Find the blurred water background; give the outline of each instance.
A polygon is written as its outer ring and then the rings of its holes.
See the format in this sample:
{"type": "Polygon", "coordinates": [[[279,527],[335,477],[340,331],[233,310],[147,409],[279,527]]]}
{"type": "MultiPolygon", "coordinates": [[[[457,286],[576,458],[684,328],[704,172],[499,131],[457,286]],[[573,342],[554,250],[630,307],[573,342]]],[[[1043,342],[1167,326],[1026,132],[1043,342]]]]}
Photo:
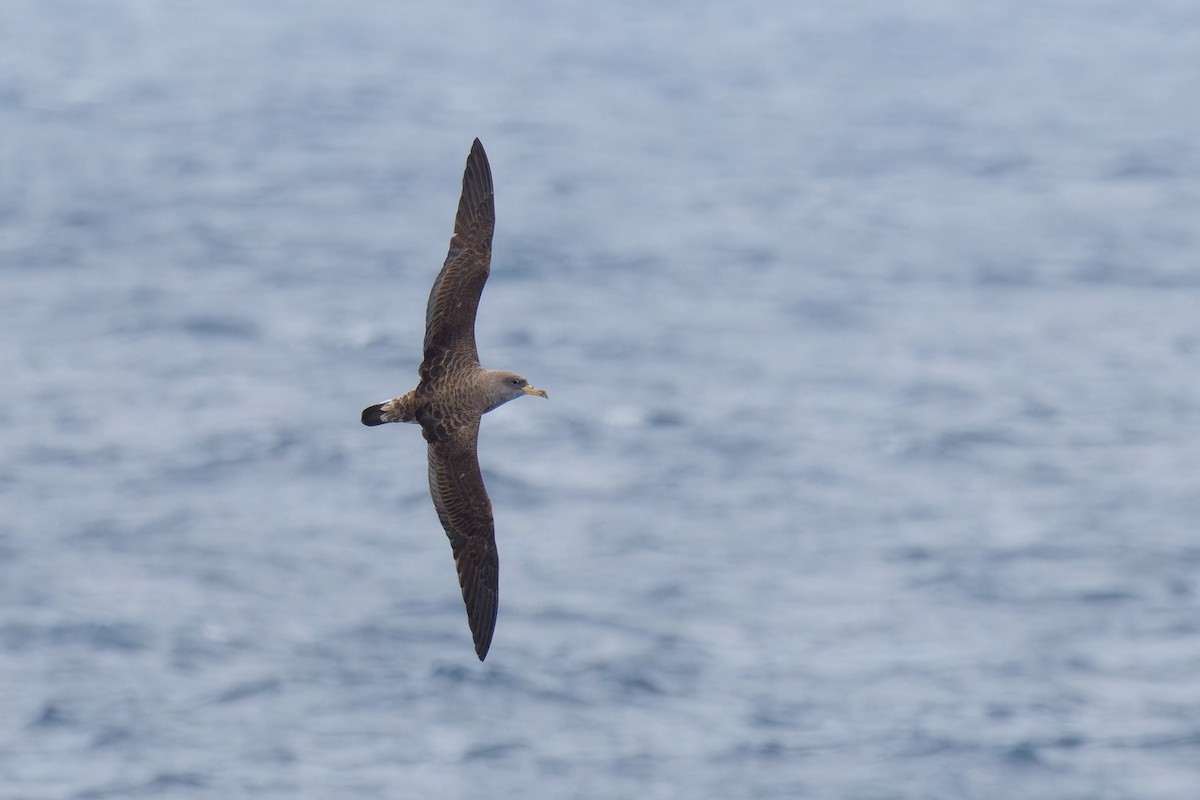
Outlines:
{"type": "Polygon", "coordinates": [[[1192,0],[841,3],[445,2],[5,0],[0,22],[0,798],[370,798],[1192,798],[1200,796],[1200,10],[1192,0]],[[359,410],[414,385],[428,288],[445,255],[465,157],[475,135],[488,147],[497,186],[495,256],[478,323],[484,364],[522,371],[552,399],[515,402],[484,418],[480,447],[501,546],[502,609],[488,662],[475,660],[449,551],[427,495],[423,440],[413,426],[361,427],[359,410]]]}

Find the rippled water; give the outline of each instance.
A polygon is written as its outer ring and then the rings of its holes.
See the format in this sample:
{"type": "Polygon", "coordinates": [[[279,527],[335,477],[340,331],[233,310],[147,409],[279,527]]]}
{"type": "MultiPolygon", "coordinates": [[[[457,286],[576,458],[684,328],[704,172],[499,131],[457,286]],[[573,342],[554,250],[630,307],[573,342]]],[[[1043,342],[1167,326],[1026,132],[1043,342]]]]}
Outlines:
{"type": "Polygon", "coordinates": [[[881,4],[441,4],[49,2],[14,0],[0,9],[0,790],[3,798],[220,797],[1192,798],[1200,795],[1200,104],[1200,13],[1193,3],[1004,2],[988,8],[936,0],[881,4]],[[475,660],[447,545],[426,493],[423,442],[414,427],[362,428],[358,411],[414,383],[427,290],[445,254],[465,155],[475,135],[487,145],[497,184],[496,258],[478,324],[484,363],[526,373],[552,400],[515,402],[485,417],[480,453],[496,512],[504,588],[496,637],[485,665],[475,660]]]}

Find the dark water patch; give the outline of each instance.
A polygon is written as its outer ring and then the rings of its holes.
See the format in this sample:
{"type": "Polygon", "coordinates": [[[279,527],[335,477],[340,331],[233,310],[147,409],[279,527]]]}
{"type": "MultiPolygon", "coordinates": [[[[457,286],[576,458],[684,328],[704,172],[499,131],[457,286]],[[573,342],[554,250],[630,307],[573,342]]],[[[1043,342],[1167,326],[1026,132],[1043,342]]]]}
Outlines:
{"type": "Polygon", "coordinates": [[[1039,541],[1022,546],[1006,548],[993,548],[982,551],[976,550],[962,550],[964,557],[982,559],[1000,565],[1031,561],[1061,562],[1065,566],[1081,557],[1079,549],[1071,543],[1051,541],[1039,541]]]}
{"type": "Polygon", "coordinates": [[[171,483],[184,482],[188,484],[220,481],[236,475],[247,468],[282,460],[299,451],[304,443],[298,432],[288,429],[265,430],[259,429],[247,431],[225,431],[208,435],[182,456],[187,460],[165,467],[160,475],[171,483]]]}
{"type": "Polygon", "coordinates": [[[1037,459],[1023,466],[1019,472],[1020,477],[1032,485],[1045,486],[1062,486],[1070,483],[1072,479],[1068,472],[1059,465],[1050,461],[1037,459]]]}
{"type": "Polygon", "coordinates": [[[98,543],[105,544],[113,544],[125,542],[137,534],[130,530],[130,526],[124,525],[113,518],[89,520],[82,523],[69,539],[82,545],[98,543]]]}
{"type": "Polygon", "coordinates": [[[982,288],[1018,288],[1025,289],[1035,287],[1043,282],[1044,278],[1039,264],[1027,261],[1006,261],[1004,262],[985,262],[975,267],[973,275],[975,284],[982,288]]]}
{"type": "Polygon", "coordinates": [[[632,670],[628,667],[616,668],[606,667],[599,670],[624,699],[631,700],[641,695],[664,696],[667,692],[652,675],[646,672],[632,670]]]}
{"type": "Polygon", "coordinates": [[[820,719],[824,711],[817,702],[780,699],[777,695],[766,695],[755,700],[753,709],[749,716],[748,721],[751,726],[757,728],[780,730],[807,728],[813,720],[820,719]]]}
{"type": "Polygon", "coordinates": [[[682,426],[686,423],[686,417],[678,411],[673,409],[669,409],[660,408],[648,411],[645,418],[646,423],[649,427],[666,428],[670,428],[682,426]]]}
{"type": "Polygon", "coordinates": [[[985,561],[973,560],[955,565],[949,564],[937,575],[920,584],[947,584],[976,601],[1002,607],[1051,608],[1068,609],[1074,607],[1081,608],[1135,604],[1145,599],[1145,594],[1132,589],[1116,588],[1088,589],[1049,585],[1043,581],[1027,579],[1024,574],[1030,571],[1019,565],[1006,567],[1000,560],[990,565],[985,561]]]}
{"type": "Polygon", "coordinates": [[[207,787],[210,783],[210,778],[205,773],[185,771],[183,772],[166,772],[155,776],[140,787],[134,790],[134,794],[144,794],[150,796],[160,796],[164,793],[172,793],[178,790],[201,789],[207,787]]]}
{"type": "Polygon", "coordinates": [[[534,331],[529,328],[510,328],[503,331],[499,334],[499,339],[504,347],[517,351],[523,351],[535,346],[536,339],[534,331]]]}
{"type": "MultiPolygon", "coordinates": [[[[771,432],[762,430],[762,426],[752,419],[748,419],[742,424],[737,423],[715,430],[688,430],[695,435],[694,445],[698,449],[706,449],[719,456],[723,471],[744,474],[746,465],[757,463],[773,463],[787,460],[787,456],[796,452],[796,443],[771,437],[771,432]]],[[[688,465],[684,472],[706,473],[703,463],[688,465]]]]}
{"type": "Polygon", "coordinates": [[[51,629],[50,638],[53,643],[61,645],[73,645],[77,644],[102,650],[112,650],[126,652],[136,652],[146,650],[150,645],[150,637],[148,631],[137,625],[126,623],[93,622],[89,623],[62,624],[51,629]]]}
{"type": "Polygon", "coordinates": [[[53,466],[86,467],[97,467],[110,466],[122,461],[122,452],[119,447],[112,445],[97,446],[81,443],[75,446],[60,446],[34,445],[24,452],[24,459],[31,464],[53,466]]]}
{"type": "Polygon", "coordinates": [[[1182,749],[1188,752],[1192,752],[1200,748],[1200,729],[1189,733],[1173,734],[1158,734],[1139,736],[1132,740],[1124,740],[1121,746],[1149,750],[1167,750],[1182,749]]]}
{"type": "Polygon", "coordinates": [[[788,316],[797,327],[819,331],[826,336],[831,331],[863,331],[867,326],[867,321],[861,311],[851,307],[844,302],[829,300],[823,301],[814,299],[794,302],[788,306],[786,312],[788,316]]]}
{"type": "MultiPolygon", "coordinates": [[[[253,643],[243,637],[229,635],[221,629],[204,622],[191,621],[173,626],[169,648],[170,662],[175,669],[185,672],[189,672],[224,662],[252,648],[253,643]]],[[[210,584],[208,591],[219,592],[223,587],[219,584],[210,584]]],[[[206,575],[205,582],[209,583],[206,575]]]]}
{"type": "MultiPolygon", "coordinates": [[[[489,468],[485,466],[482,470],[485,484],[494,502],[501,497],[505,503],[518,504],[523,508],[532,509],[543,506],[548,503],[544,490],[506,471],[489,468]]],[[[490,459],[486,452],[483,458],[485,463],[490,459]]]]}
{"type": "Polygon", "coordinates": [[[1172,346],[1175,353],[1182,356],[1192,356],[1200,351],[1200,335],[1188,333],[1175,336],[1172,341],[1172,346]]]}
{"type": "Polygon", "coordinates": [[[15,652],[25,652],[42,646],[58,648],[67,647],[81,647],[87,650],[110,651],[132,653],[143,651],[150,647],[150,635],[143,627],[129,623],[109,622],[75,622],[41,625],[31,623],[15,622],[0,626],[0,640],[6,649],[15,652]]]}
{"type": "Polygon", "coordinates": [[[456,663],[440,663],[432,665],[431,672],[431,677],[437,680],[460,685],[488,686],[501,685],[512,685],[516,683],[516,677],[498,668],[493,668],[482,670],[475,669],[473,665],[466,666],[456,663]]]}
{"type": "Polygon", "coordinates": [[[302,445],[301,456],[297,461],[297,470],[306,476],[317,477],[343,474],[351,459],[350,453],[340,445],[309,440],[302,445]]]}
{"type": "Polygon", "coordinates": [[[42,273],[49,271],[68,271],[81,268],[84,264],[85,246],[63,239],[39,244],[35,246],[17,246],[8,250],[5,259],[7,265],[30,271],[42,273]]]}
{"type": "Polygon", "coordinates": [[[641,752],[616,758],[612,766],[616,773],[628,779],[646,780],[656,775],[660,768],[659,760],[649,752],[641,752]]]}
{"type": "Polygon", "coordinates": [[[1178,161],[1174,158],[1175,154],[1156,152],[1131,152],[1122,156],[1114,162],[1104,177],[1113,181],[1156,181],[1169,180],[1179,177],[1178,161]]]}
{"type": "Polygon", "coordinates": [[[974,161],[974,174],[984,178],[1002,178],[1022,175],[1028,173],[1037,166],[1037,162],[1032,158],[1022,155],[1008,154],[980,158],[974,161]]]}
{"type": "Polygon", "coordinates": [[[646,348],[646,343],[634,335],[621,335],[586,344],[583,354],[586,360],[593,363],[618,362],[625,360],[639,360],[638,355],[646,348]]]}
{"type": "Polygon", "coordinates": [[[921,732],[917,732],[910,735],[898,744],[898,750],[905,758],[915,758],[937,756],[964,750],[979,750],[975,746],[965,741],[959,741],[943,736],[939,736],[921,732]]]}
{"type": "Polygon", "coordinates": [[[1097,256],[1082,262],[1069,275],[1070,279],[1083,285],[1133,289],[1163,289],[1188,290],[1200,287],[1200,271],[1194,269],[1192,263],[1183,264],[1176,269],[1158,264],[1145,263],[1132,257],[1124,260],[1115,255],[1097,256]]]}
{"type": "Polygon", "coordinates": [[[1022,767],[1046,766],[1039,755],[1039,748],[1031,742],[1021,742],[1007,749],[1003,755],[1004,759],[1011,764],[1022,767]]]}
{"type": "Polygon", "coordinates": [[[990,451],[999,448],[1011,449],[1019,446],[1019,440],[1008,432],[999,428],[965,428],[920,436],[900,450],[901,458],[925,461],[958,460],[984,460],[990,451]]]}
{"type": "Polygon", "coordinates": [[[1076,597],[1081,602],[1091,605],[1108,605],[1140,600],[1142,595],[1136,592],[1118,589],[1106,589],[1104,590],[1092,590],[1080,592],[1076,597]]]}
{"type": "Polygon", "coordinates": [[[1085,736],[1073,734],[1065,734],[1060,736],[1044,739],[1026,739],[1004,747],[999,752],[1006,763],[1022,768],[1040,768],[1057,770],[1053,760],[1046,757],[1061,751],[1075,750],[1086,746],[1089,742],[1085,736]]]}
{"type": "Polygon", "coordinates": [[[244,318],[231,316],[197,315],[181,321],[180,326],[187,333],[202,339],[222,338],[246,340],[251,341],[259,339],[261,335],[259,326],[254,322],[244,318]]]}
{"type": "Polygon", "coordinates": [[[167,310],[158,308],[159,303],[168,308],[174,301],[169,302],[161,297],[161,293],[153,289],[138,289],[130,302],[138,307],[137,312],[124,319],[113,328],[113,332],[128,337],[167,337],[183,335],[188,338],[211,342],[216,342],[221,340],[251,342],[261,339],[261,328],[257,322],[242,316],[220,313],[207,313],[172,316],[167,310]]]}
{"type": "Polygon", "coordinates": [[[110,218],[108,214],[101,210],[94,207],[76,207],[62,212],[61,223],[64,227],[85,230],[103,228],[108,222],[110,218]]]}
{"type": "MultiPolygon", "coordinates": [[[[18,546],[16,537],[12,530],[6,527],[0,527],[0,564],[7,565],[11,565],[13,561],[19,557],[20,548],[18,546]]],[[[0,493],[8,488],[1,476],[0,479],[0,493]]]]}
{"type": "Polygon", "coordinates": [[[210,786],[212,780],[203,773],[182,771],[160,773],[141,783],[115,782],[103,787],[86,789],[71,796],[78,800],[102,800],[106,798],[137,797],[165,797],[188,796],[210,786]]]}
{"type": "Polygon", "coordinates": [[[928,547],[916,546],[909,546],[896,549],[892,554],[892,558],[901,561],[920,563],[922,564],[941,560],[942,556],[940,553],[936,553],[928,547]]]}
{"type": "Polygon", "coordinates": [[[570,707],[584,708],[592,706],[591,701],[571,679],[568,674],[556,674],[552,676],[532,672],[523,674],[509,672],[502,666],[488,665],[485,673],[481,673],[471,667],[456,663],[437,663],[430,669],[431,680],[465,688],[469,687],[488,692],[501,691],[520,695],[531,701],[557,708],[570,707]]]}
{"type": "Polygon", "coordinates": [[[777,738],[757,738],[752,741],[740,743],[724,756],[724,760],[739,762],[745,760],[775,762],[795,758],[797,754],[785,741],[777,738]]]}
{"type": "Polygon", "coordinates": [[[1054,422],[1061,416],[1061,409],[1055,405],[1035,398],[1025,397],[1021,404],[1020,413],[1023,417],[1041,422],[1054,422]]]}
{"type": "Polygon", "coordinates": [[[411,691],[419,671],[417,664],[424,663],[432,649],[463,645],[464,637],[469,646],[469,637],[453,623],[461,623],[461,599],[457,607],[436,608],[408,607],[399,612],[387,614],[387,620],[351,626],[327,632],[320,640],[297,645],[293,650],[293,666],[287,680],[306,684],[317,683],[353,688],[381,684],[397,687],[401,693],[411,691]]]}
{"type": "Polygon", "coordinates": [[[237,703],[248,699],[261,697],[265,695],[277,695],[282,691],[283,683],[277,678],[262,678],[262,679],[240,682],[224,689],[213,698],[212,702],[218,704],[237,703]]]}
{"type": "Polygon", "coordinates": [[[741,275],[755,275],[763,273],[779,261],[778,252],[768,244],[751,245],[726,243],[720,240],[709,246],[707,254],[712,260],[723,268],[735,270],[741,275]]]}
{"type": "Polygon", "coordinates": [[[698,648],[684,641],[670,637],[656,637],[653,642],[645,646],[632,648],[621,657],[598,659],[582,663],[571,671],[571,681],[579,690],[604,701],[639,705],[646,702],[655,703],[670,698],[691,697],[697,691],[704,671],[704,657],[698,648]]]}
{"type": "MultiPolygon", "coordinates": [[[[177,264],[190,270],[205,271],[216,269],[233,268],[250,262],[243,233],[235,228],[236,223],[214,224],[195,222],[188,226],[183,239],[188,247],[177,256],[177,264]]],[[[257,204],[244,198],[229,197],[225,200],[233,206],[241,202],[252,206],[257,204]]]]}
{"type": "Polygon", "coordinates": [[[74,726],[77,721],[59,704],[51,702],[44,705],[40,712],[27,726],[32,729],[60,728],[74,726]]]}
{"type": "Polygon", "coordinates": [[[666,580],[648,589],[645,593],[645,598],[653,605],[681,600],[687,597],[691,587],[682,581],[666,580]]]}
{"type": "Polygon", "coordinates": [[[498,742],[473,746],[462,755],[462,761],[502,761],[510,758],[523,751],[528,750],[528,745],[520,741],[513,741],[509,742],[498,742]]]}
{"type": "Polygon", "coordinates": [[[979,399],[979,393],[962,384],[945,381],[919,380],[909,383],[901,389],[900,397],[906,405],[942,405],[965,409],[975,405],[979,399]]]}
{"type": "Polygon", "coordinates": [[[0,83],[0,107],[12,111],[16,111],[24,108],[26,104],[26,93],[20,86],[15,83],[9,83],[6,77],[3,83],[0,83]]]}
{"type": "Polygon", "coordinates": [[[965,732],[961,738],[917,732],[905,742],[899,751],[905,758],[955,758],[968,757],[972,759],[996,759],[1008,766],[1020,770],[1036,770],[1048,773],[1061,771],[1052,765],[1045,757],[1048,752],[1078,749],[1086,744],[1085,738],[1070,734],[1044,739],[1030,738],[1008,743],[994,743],[983,741],[965,732]]]}
{"type": "Polygon", "coordinates": [[[94,734],[89,743],[91,749],[101,750],[110,748],[122,752],[135,739],[133,730],[126,726],[106,724],[94,734]]]}
{"type": "Polygon", "coordinates": [[[156,515],[148,519],[130,520],[116,516],[100,519],[83,520],[76,528],[67,531],[63,538],[64,544],[81,550],[102,549],[116,552],[144,554],[151,550],[158,551],[176,535],[190,530],[195,520],[195,515],[189,511],[176,511],[166,514],[156,515]]]}

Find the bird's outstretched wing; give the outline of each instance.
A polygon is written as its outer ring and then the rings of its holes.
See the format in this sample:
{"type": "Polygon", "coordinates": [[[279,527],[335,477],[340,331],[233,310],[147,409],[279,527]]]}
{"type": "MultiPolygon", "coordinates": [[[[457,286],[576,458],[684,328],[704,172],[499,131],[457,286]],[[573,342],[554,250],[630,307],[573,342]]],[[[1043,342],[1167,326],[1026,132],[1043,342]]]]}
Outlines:
{"type": "Polygon", "coordinates": [[[441,438],[430,442],[428,448],[428,476],[433,503],[451,544],[463,597],[477,655],[481,661],[485,658],[491,642],[498,611],[498,561],[491,504],[484,485],[477,456],[477,437],[480,419],[476,418],[441,438]]]}
{"type": "Polygon", "coordinates": [[[424,354],[419,373],[423,380],[436,382],[444,373],[479,365],[474,333],[475,318],[481,293],[490,271],[491,244],[495,221],[492,175],[486,154],[479,140],[475,139],[466,163],[454,231],[444,265],[433,284],[428,301],[424,354]]]}

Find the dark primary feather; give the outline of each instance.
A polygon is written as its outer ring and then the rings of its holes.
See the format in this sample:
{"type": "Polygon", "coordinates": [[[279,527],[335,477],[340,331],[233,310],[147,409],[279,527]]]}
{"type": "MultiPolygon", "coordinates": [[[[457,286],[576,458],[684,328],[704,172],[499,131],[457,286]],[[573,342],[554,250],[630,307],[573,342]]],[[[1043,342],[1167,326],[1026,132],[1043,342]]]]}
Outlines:
{"type": "Polygon", "coordinates": [[[483,661],[490,645],[498,610],[498,561],[491,504],[483,482],[476,451],[479,418],[476,418],[428,445],[428,468],[430,489],[436,512],[451,543],[469,623],[478,657],[483,661]]]}
{"type": "Polygon", "coordinates": [[[469,538],[454,552],[455,560],[477,656],[482,661],[486,658],[494,632],[498,609],[498,564],[497,551],[493,539],[469,538]]]}
{"type": "Polygon", "coordinates": [[[442,373],[477,365],[478,359],[474,333],[475,318],[481,293],[490,271],[491,242],[495,224],[493,188],[490,166],[480,141],[476,139],[467,160],[454,230],[446,260],[432,287],[428,301],[424,356],[420,371],[422,379],[437,381],[442,373]],[[442,372],[434,373],[434,367],[440,367],[442,372]]]}

